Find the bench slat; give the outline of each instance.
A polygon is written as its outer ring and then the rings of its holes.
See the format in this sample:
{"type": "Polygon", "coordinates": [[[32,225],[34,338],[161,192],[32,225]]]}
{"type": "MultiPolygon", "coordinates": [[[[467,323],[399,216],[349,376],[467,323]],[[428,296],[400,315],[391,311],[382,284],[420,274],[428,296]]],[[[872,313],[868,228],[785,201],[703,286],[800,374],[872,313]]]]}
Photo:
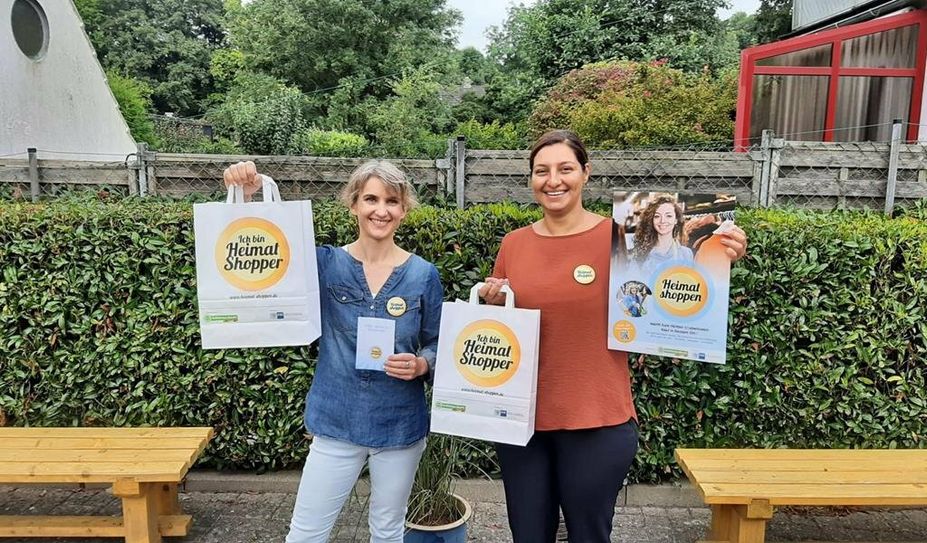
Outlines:
{"type": "Polygon", "coordinates": [[[752,483],[758,485],[767,483],[774,484],[827,484],[831,485],[850,484],[902,484],[906,483],[927,484],[927,472],[918,471],[908,472],[895,470],[845,471],[836,471],[820,467],[816,470],[802,471],[772,471],[768,472],[727,470],[721,471],[698,471],[697,475],[699,484],[752,483]]]}
{"type": "MultiPolygon", "coordinates": [[[[0,536],[41,537],[122,537],[125,531],[122,517],[86,516],[0,516],[0,536]]],[[[191,515],[164,515],[159,517],[158,522],[159,533],[163,536],[184,536],[188,534],[192,519],[191,515]]]]}
{"type": "Polygon", "coordinates": [[[707,504],[748,504],[755,500],[761,499],[768,500],[770,505],[921,505],[927,503],[927,484],[847,484],[841,485],[789,484],[707,483],[699,485],[707,504]]]}
{"type": "Polygon", "coordinates": [[[44,483],[97,482],[108,483],[120,478],[130,478],[142,482],[180,482],[188,468],[187,463],[182,461],[173,462],[95,463],[52,462],[30,463],[17,462],[0,464],[0,481],[7,483],[44,483]]]}
{"type": "MultiPolygon", "coordinates": [[[[34,450],[27,452],[20,450],[6,450],[0,449],[0,463],[75,462],[100,463],[133,463],[157,461],[162,462],[166,461],[188,463],[194,459],[196,450],[192,448],[184,450],[127,450],[115,449],[71,450],[34,450]]],[[[5,470],[0,466],[0,474],[5,470]]]]}
{"type": "Polygon", "coordinates": [[[927,459],[927,449],[789,449],[676,449],[689,462],[702,459],[718,460],[722,459],[741,460],[752,460],[756,459],[769,460],[844,460],[865,461],[888,458],[927,459]]]}
{"type": "Polygon", "coordinates": [[[34,450],[38,449],[53,450],[57,449],[68,450],[90,450],[103,449],[168,450],[173,449],[195,451],[205,442],[202,438],[196,437],[168,438],[158,438],[154,437],[144,438],[133,437],[127,438],[112,437],[108,438],[99,438],[89,437],[85,438],[71,437],[44,438],[24,437],[0,437],[0,450],[34,450]]]}
{"type": "Polygon", "coordinates": [[[927,451],[921,460],[901,458],[897,459],[883,458],[878,461],[848,460],[824,460],[820,461],[795,459],[789,460],[765,459],[711,460],[713,459],[685,460],[685,467],[693,471],[696,478],[700,479],[699,473],[703,471],[719,471],[723,470],[732,471],[759,472],[819,472],[824,465],[829,469],[841,471],[856,471],[861,472],[870,471],[901,470],[907,472],[927,472],[927,451]]]}
{"type": "Polygon", "coordinates": [[[0,439],[22,437],[42,438],[47,437],[79,437],[83,438],[94,437],[124,437],[155,438],[159,439],[185,437],[207,439],[212,436],[212,427],[151,427],[147,428],[93,427],[38,428],[34,427],[1,427],[0,432],[0,439]]]}

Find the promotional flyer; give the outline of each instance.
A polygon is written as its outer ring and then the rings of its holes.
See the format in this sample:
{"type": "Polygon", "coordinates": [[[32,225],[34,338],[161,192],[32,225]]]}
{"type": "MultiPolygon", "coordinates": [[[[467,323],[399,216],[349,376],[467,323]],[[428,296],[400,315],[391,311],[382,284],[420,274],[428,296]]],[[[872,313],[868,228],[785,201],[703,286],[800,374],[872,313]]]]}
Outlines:
{"type": "Polygon", "coordinates": [[[610,349],[723,364],[726,360],[726,349],[730,262],[720,239],[734,224],[735,196],[727,194],[696,194],[641,192],[616,192],[613,196],[613,232],[609,295],[608,345],[610,349]]]}

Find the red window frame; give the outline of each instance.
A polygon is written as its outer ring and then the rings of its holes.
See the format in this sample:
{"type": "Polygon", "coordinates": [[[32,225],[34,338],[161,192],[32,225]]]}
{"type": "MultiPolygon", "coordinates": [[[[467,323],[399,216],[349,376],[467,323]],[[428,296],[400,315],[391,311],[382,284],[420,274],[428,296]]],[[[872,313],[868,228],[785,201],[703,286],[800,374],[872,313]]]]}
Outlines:
{"type": "Polygon", "coordinates": [[[735,140],[736,147],[742,149],[750,146],[750,121],[752,110],[753,81],[755,75],[806,75],[829,76],[828,92],[823,141],[832,141],[840,76],[908,77],[913,79],[908,121],[912,123],[907,126],[906,139],[917,140],[918,125],[921,113],[921,100],[924,86],[925,66],[927,59],[927,9],[920,9],[912,12],[881,18],[821,32],[745,49],[741,54],[741,67],[739,79],[735,140]],[[918,24],[917,54],[914,68],[875,68],[841,67],[842,41],[874,33],[918,24]],[[819,67],[779,66],[757,66],[756,62],[762,59],[831,43],[831,65],[819,67]]]}

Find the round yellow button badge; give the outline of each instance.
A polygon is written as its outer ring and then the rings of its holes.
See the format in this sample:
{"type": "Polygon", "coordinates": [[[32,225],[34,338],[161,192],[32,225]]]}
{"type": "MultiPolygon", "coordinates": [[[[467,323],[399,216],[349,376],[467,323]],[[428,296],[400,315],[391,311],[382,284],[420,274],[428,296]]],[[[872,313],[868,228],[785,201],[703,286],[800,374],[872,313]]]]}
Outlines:
{"type": "Polygon", "coordinates": [[[583,264],[576,267],[573,272],[574,280],[578,283],[585,285],[591,284],[595,280],[596,274],[595,269],[588,265],[583,264]]]}
{"type": "Polygon", "coordinates": [[[387,311],[391,316],[398,317],[402,315],[406,312],[407,308],[406,301],[402,298],[397,296],[390,298],[387,302],[387,311]]]}

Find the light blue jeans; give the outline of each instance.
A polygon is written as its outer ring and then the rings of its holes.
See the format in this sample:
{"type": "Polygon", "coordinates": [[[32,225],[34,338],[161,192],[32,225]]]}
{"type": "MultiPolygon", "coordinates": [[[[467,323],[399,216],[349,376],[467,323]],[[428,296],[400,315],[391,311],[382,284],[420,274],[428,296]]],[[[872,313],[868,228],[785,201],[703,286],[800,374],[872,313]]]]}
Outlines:
{"type": "Polygon", "coordinates": [[[407,448],[373,449],[338,440],[315,436],[303,471],[286,543],[327,543],[331,531],[343,506],[358,478],[364,463],[368,461],[371,485],[368,521],[372,543],[402,543],[408,502],[415,473],[425,446],[424,438],[407,448]]]}

